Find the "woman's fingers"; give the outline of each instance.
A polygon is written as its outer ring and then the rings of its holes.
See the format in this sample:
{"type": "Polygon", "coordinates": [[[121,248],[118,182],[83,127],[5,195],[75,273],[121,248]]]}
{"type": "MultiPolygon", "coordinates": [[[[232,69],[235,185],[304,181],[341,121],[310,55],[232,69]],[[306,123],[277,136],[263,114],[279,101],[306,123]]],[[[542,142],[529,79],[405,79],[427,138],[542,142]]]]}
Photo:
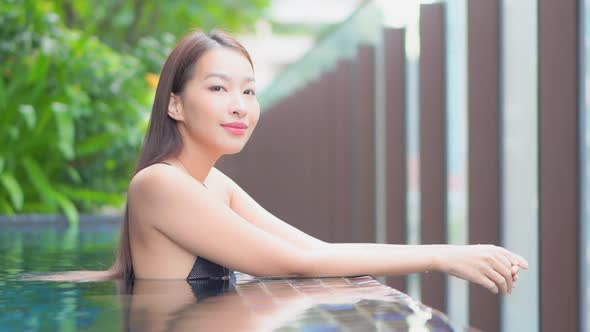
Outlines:
{"type": "Polygon", "coordinates": [[[517,274],[519,269],[518,265],[512,265],[511,262],[508,257],[507,257],[500,253],[500,254],[497,255],[497,257],[502,263],[503,264],[509,268],[511,275],[510,279],[511,279],[513,283],[516,279],[515,280],[515,275],[517,274]]]}
{"type": "Polygon", "coordinates": [[[511,266],[509,261],[503,261],[501,255],[492,255],[490,260],[488,259],[490,267],[496,271],[504,280],[503,284],[506,285],[504,289],[506,293],[510,293],[512,288],[512,277],[511,266]]]}
{"type": "Polygon", "coordinates": [[[505,256],[510,260],[512,266],[513,265],[519,265],[521,262],[517,255],[502,247],[498,247],[505,256]]]}
{"type": "Polygon", "coordinates": [[[519,270],[519,266],[518,265],[514,265],[512,266],[511,267],[511,271],[513,275],[516,275],[517,274],[519,270]]]}
{"type": "Polygon", "coordinates": [[[495,294],[497,294],[499,290],[496,284],[490,279],[484,275],[482,275],[480,281],[479,279],[478,283],[491,292],[495,294]]]}
{"type": "MultiPolygon", "coordinates": [[[[506,279],[503,275],[493,268],[491,268],[487,270],[486,275],[489,279],[493,281],[499,290],[501,290],[503,294],[505,294],[509,293],[510,287],[506,279]]],[[[510,279],[510,286],[511,284],[511,277],[510,279]]]]}
{"type": "Polygon", "coordinates": [[[508,257],[501,253],[498,253],[495,255],[497,259],[509,269],[513,268],[512,267],[512,264],[508,257]]]}
{"type": "Polygon", "coordinates": [[[494,256],[497,260],[490,265],[495,271],[497,273],[491,273],[491,279],[497,282],[500,282],[499,288],[502,289],[505,294],[510,294],[515,287],[515,283],[518,278],[519,267],[528,268],[528,263],[521,256],[514,254],[502,247],[495,247],[496,249],[500,249],[494,256]],[[503,277],[503,280],[498,279],[503,277]]]}
{"type": "Polygon", "coordinates": [[[508,250],[504,248],[500,247],[506,256],[510,257],[510,261],[512,262],[512,265],[517,265],[522,268],[524,269],[528,269],[528,262],[523,257],[508,250]]]}
{"type": "Polygon", "coordinates": [[[523,268],[528,270],[528,263],[522,256],[518,255],[516,255],[518,258],[520,262],[519,266],[523,268]]]}
{"type": "Polygon", "coordinates": [[[466,255],[466,258],[470,256],[472,257],[464,262],[469,264],[463,264],[459,261],[450,263],[449,271],[457,271],[454,275],[480,284],[484,287],[497,295],[500,291],[504,294],[511,294],[516,282],[519,278],[518,273],[521,268],[528,269],[528,262],[523,258],[501,247],[493,245],[475,245],[467,249],[471,249],[471,252],[466,255]]]}
{"type": "Polygon", "coordinates": [[[515,283],[518,279],[519,277],[517,274],[513,274],[512,276],[513,284],[513,288],[515,283]]]}

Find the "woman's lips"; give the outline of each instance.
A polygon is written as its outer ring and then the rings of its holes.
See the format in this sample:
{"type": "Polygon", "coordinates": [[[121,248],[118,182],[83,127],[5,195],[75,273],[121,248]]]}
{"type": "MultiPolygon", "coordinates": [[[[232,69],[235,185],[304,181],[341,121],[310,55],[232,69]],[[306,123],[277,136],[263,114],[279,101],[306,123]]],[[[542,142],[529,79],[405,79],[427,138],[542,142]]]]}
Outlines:
{"type": "Polygon", "coordinates": [[[242,135],[246,132],[247,129],[245,128],[238,128],[230,126],[224,125],[221,126],[223,127],[232,134],[237,136],[242,135]]]}

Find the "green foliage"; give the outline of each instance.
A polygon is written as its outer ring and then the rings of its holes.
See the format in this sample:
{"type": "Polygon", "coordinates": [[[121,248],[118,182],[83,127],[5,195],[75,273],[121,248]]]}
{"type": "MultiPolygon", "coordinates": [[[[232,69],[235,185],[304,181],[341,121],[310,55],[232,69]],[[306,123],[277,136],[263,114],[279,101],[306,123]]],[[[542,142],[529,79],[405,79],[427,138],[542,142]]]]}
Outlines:
{"type": "Polygon", "coordinates": [[[166,2],[133,0],[129,1],[107,0],[5,0],[0,3],[0,214],[28,212],[64,213],[75,226],[79,210],[92,211],[104,206],[122,207],[129,179],[132,174],[146,127],[158,73],[165,58],[180,37],[194,28],[210,29],[216,27],[233,32],[249,28],[269,4],[270,0],[237,1],[233,0],[181,1],[166,2]]]}
{"type": "Polygon", "coordinates": [[[134,166],[146,123],[153,92],[145,79],[146,69],[135,57],[116,53],[96,38],[63,27],[57,15],[51,11],[52,3],[41,1],[14,1],[0,3],[0,129],[0,213],[31,212],[63,212],[74,224],[78,219],[78,208],[87,210],[104,205],[122,205],[126,186],[134,166]]]}
{"type": "Polygon", "coordinates": [[[162,32],[167,32],[177,36],[181,36],[194,28],[202,28],[208,30],[215,27],[219,27],[232,31],[244,30],[251,26],[270,4],[270,0],[225,0],[177,1],[156,1],[134,0],[125,1],[113,0],[90,0],[84,1],[62,0],[54,0],[55,10],[64,20],[66,25],[71,28],[83,29],[90,35],[101,35],[106,43],[116,48],[122,47],[126,45],[135,45],[142,37],[153,36],[162,32]]]}
{"type": "Polygon", "coordinates": [[[85,31],[86,34],[100,36],[101,40],[117,50],[131,53],[143,61],[151,72],[158,72],[163,60],[177,39],[173,36],[181,37],[196,28],[207,30],[214,28],[220,28],[232,32],[249,30],[270,4],[271,0],[197,0],[158,1],[132,0],[127,1],[113,0],[89,0],[85,1],[63,0],[54,0],[55,11],[64,19],[66,26],[85,31]]]}

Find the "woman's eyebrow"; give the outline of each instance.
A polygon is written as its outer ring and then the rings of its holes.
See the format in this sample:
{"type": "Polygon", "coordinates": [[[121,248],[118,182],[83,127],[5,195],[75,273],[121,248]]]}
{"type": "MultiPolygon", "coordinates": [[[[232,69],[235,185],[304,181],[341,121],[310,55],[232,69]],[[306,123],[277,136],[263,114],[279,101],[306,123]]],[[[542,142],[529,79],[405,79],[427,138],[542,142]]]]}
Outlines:
{"type": "MultiPolygon", "coordinates": [[[[226,81],[231,81],[231,79],[228,75],[220,73],[210,73],[203,79],[205,80],[211,77],[218,77],[226,81]]],[[[253,82],[255,81],[254,77],[246,77],[242,80],[244,81],[248,81],[248,82],[252,81],[253,82]]]]}

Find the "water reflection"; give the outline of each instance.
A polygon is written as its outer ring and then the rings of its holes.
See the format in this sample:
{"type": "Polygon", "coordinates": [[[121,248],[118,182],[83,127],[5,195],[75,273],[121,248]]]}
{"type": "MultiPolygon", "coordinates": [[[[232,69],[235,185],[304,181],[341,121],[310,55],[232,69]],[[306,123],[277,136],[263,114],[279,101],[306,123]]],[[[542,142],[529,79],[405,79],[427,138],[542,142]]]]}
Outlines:
{"type": "Polygon", "coordinates": [[[175,331],[194,330],[217,331],[266,331],[278,329],[287,330],[306,330],[335,331],[346,329],[369,331],[378,329],[402,331],[450,331],[458,329],[449,323],[445,316],[380,283],[369,277],[300,279],[265,278],[257,279],[238,273],[238,281],[235,277],[231,280],[191,281],[137,280],[132,283],[118,285],[123,303],[123,321],[127,331],[175,331]]]}
{"type": "Polygon", "coordinates": [[[206,320],[213,321],[220,320],[229,310],[233,310],[231,300],[226,308],[214,308],[215,312],[210,311],[211,305],[202,305],[205,300],[233,289],[233,286],[229,280],[196,280],[190,281],[176,280],[172,281],[160,280],[137,280],[133,282],[120,282],[119,290],[123,303],[123,322],[127,331],[170,331],[188,324],[196,328],[214,327],[206,320]],[[204,314],[207,318],[193,326],[194,318],[204,314]]]}

